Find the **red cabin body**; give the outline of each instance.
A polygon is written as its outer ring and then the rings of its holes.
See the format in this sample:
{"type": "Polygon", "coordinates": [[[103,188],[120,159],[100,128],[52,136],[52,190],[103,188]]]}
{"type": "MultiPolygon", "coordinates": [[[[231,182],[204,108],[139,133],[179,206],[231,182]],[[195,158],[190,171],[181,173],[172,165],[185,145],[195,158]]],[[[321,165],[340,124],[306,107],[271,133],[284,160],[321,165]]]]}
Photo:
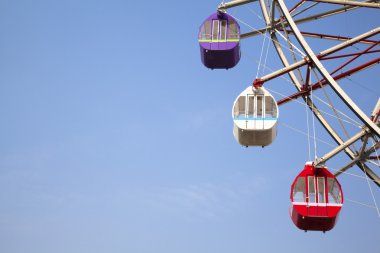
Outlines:
{"type": "Polygon", "coordinates": [[[291,187],[291,204],[290,215],[295,225],[300,229],[307,231],[307,230],[322,231],[329,231],[335,226],[338,216],[343,204],[343,193],[340,185],[335,176],[324,167],[316,168],[312,162],[307,162],[303,171],[295,179],[291,187]]]}

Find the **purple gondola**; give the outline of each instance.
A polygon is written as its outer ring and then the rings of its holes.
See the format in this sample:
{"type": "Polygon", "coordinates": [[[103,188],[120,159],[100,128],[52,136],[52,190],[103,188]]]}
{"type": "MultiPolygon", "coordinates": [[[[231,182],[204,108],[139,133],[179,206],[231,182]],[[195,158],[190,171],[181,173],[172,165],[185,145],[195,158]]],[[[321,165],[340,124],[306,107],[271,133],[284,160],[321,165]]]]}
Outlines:
{"type": "Polygon", "coordinates": [[[240,61],[240,28],[235,19],[231,16],[223,12],[218,12],[213,14],[206,19],[200,27],[198,39],[200,46],[201,57],[203,63],[207,68],[216,69],[226,69],[234,67],[240,61]]]}

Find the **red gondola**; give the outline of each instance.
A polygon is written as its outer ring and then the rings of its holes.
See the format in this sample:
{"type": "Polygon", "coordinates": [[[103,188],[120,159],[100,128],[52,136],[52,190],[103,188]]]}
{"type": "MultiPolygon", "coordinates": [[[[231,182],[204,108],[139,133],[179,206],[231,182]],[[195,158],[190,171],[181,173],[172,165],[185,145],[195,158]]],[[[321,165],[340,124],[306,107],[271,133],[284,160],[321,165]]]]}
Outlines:
{"type": "Polygon", "coordinates": [[[295,179],[291,187],[291,202],[290,215],[295,225],[300,229],[304,230],[323,231],[323,232],[331,230],[335,226],[338,216],[343,204],[343,193],[340,185],[335,176],[328,171],[326,167],[315,167],[313,162],[307,162],[303,171],[295,179]]]}

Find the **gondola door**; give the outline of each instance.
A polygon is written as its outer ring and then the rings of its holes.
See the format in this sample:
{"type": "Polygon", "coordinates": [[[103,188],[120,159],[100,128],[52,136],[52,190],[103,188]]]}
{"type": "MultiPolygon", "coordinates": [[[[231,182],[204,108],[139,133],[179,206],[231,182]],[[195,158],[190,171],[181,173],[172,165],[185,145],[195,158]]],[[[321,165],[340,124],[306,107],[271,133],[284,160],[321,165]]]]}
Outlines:
{"type": "Polygon", "coordinates": [[[308,205],[308,215],[311,216],[318,216],[320,217],[327,216],[327,212],[326,195],[325,177],[312,176],[308,176],[308,195],[307,199],[308,205]]]}
{"type": "Polygon", "coordinates": [[[308,216],[316,216],[317,214],[316,205],[317,207],[316,192],[315,177],[313,176],[307,176],[307,193],[308,191],[307,200],[307,204],[308,216]]]}
{"type": "Polygon", "coordinates": [[[326,195],[326,186],[325,177],[316,177],[317,181],[317,200],[318,204],[317,209],[317,215],[320,216],[327,216],[327,212],[326,195]]]}
{"type": "Polygon", "coordinates": [[[213,20],[212,23],[212,32],[211,41],[215,43],[212,43],[211,45],[211,49],[214,50],[218,50],[219,48],[219,43],[216,42],[218,42],[219,32],[219,20],[213,20]]]}
{"type": "Polygon", "coordinates": [[[264,129],[264,124],[265,110],[264,95],[257,95],[256,98],[256,121],[255,119],[256,124],[255,128],[258,129],[264,129]]]}
{"type": "Polygon", "coordinates": [[[265,110],[264,95],[247,95],[247,106],[246,104],[247,112],[246,118],[247,120],[247,128],[250,129],[263,129],[264,127],[264,116],[265,110]]]}
{"type": "Polygon", "coordinates": [[[254,129],[255,127],[255,96],[250,94],[247,95],[246,104],[246,128],[249,129],[254,129]]]}
{"type": "Polygon", "coordinates": [[[227,48],[227,20],[221,20],[220,23],[219,41],[219,43],[223,48],[227,48]]]}

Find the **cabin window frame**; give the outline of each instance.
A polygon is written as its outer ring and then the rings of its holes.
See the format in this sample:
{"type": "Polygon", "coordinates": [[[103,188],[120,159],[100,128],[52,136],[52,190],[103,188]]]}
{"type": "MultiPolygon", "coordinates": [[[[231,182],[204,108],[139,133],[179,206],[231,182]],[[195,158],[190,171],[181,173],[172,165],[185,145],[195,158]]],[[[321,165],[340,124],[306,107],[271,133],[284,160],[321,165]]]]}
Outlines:
{"type": "Polygon", "coordinates": [[[337,178],[330,177],[328,178],[327,179],[327,200],[329,204],[342,204],[342,194],[341,189],[336,179],[337,178]],[[331,199],[332,197],[333,201],[331,201],[331,199]]]}
{"type": "Polygon", "coordinates": [[[256,100],[255,103],[255,115],[257,119],[263,119],[265,116],[265,96],[262,94],[254,96],[256,100]],[[261,104],[260,107],[259,109],[259,104],[261,104]],[[260,99],[262,101],[259,101],[259,97],[260,99]],[[259,110],[261,114],[259,115],[259,110]]]}
{"type": "Polygon", "coordinates": [[[227,26],[227,40],[233,40],[240,39],[238,23],[233,20],[229,20],[227,26]],[[230,32],[234,32],[233,34],[230,32]]]}
{"type": "Polygon", "coordinates": [[[255,95],[253,94],[247,94],[246,105],[246,110],[245,115],[247,119],[250,118],[255,118],[255,95]],[[253,101],[253,103],[250,102],[253,101]]]}
{"type": "Polygon", "coordinates": [[[245,118],[247,117],[246,110],[246,104],[247,96],[239,96],[236,102],[234,109],[234,118],[245,118]]]}
{"type": "Polygon", "coordinates": [[[316,191],[315,176],[307,176],[307,194],[308,192],[307,198],[307,202],[309,203],[316,204],[317,202],[316,195],[316,191]],[[311,193],[311,188],[314,191],[312,192],[311,193]],[[314,195],[311,195],[312,194],[314,195]],[[312,196],[314,197],[311,197],[312,196]]]}
{"type": "Polygon", "coordinates": [[[262,94],[256,95],[258,94],[247,94],[246,103],[246,114],[245,112],[246,118],[260,119],[264,119],[265,117],[265,98],[266,96],[262,94]],[[258,112],[259,110],[258,105],[259,103],[261,104],[260,113],[260,117],[258,112]],[[260,100],[259,98],[260,96],[260,100]]]}
{"type": "Polygon", "coordinates": [[[265,96],[265,118],[277,118],[277,108],[275,100],[270,96],[265,96]]]}
{"type": "Polygon", "coordinates": [[[317,203],[322,204],[326,204],[326,188],[325,177],[318,177],[316,178],[317,180],[317,203]],[[320,200],[320,196],[322,196],[323,200],[322,198],[323,201],[320,200]],[[322,182],[322,185],[320,185],[320,182],[322,182]]]}
{"type": "Polygon", "coordinates": [[[219,37],[219,20],[215,19],[213,20],[212,21],[212,26],[211,37],[211,41],[216,42],[218,41],[219,37]],[[216,33],[215,32],[215,23],[217,28],[217,29],[216,33]],[[216,35],[216,37],[215,39],[215,35],[216,35]]]}
{"type": "Polygon", "coordinates": [[[219,40],[224,42],[227,41],[228,21],[229,20],[219,20],[219,37],[218,35],[219,40]],[[223,28],[223,24],[224,22],[225,26],[223,28]],[[224,32],[224,37],[222,36],[223,34],[223,30],[224,32]]]}
{"type": "Polygon", "coordinates": [[[200,30],[199,39],[199,40],[203,41],[207,41],[211,40],[212,34],[212,22],[210,20],[206,20],[202,25],[200,30]]]}
{"type": "Polygon", "coordinates": [[[297,203],[303,203],[307,202],[306,185],[306,178],[302,176],[303,177],[298,177],[294,185],[292,195],[292,201],[297,203]],[[299,194],[298,193],[303,194],[301,195],[303,196],[298,196],[299,194]],[[301,197],[302,198],[300,202],[299,199],[299,198],[301,197]],[[295,191],[298,190],[300,191],[295,191]]]}
{"type": "Polygon", "coordinates": [[[199,33],[198,38],[200,42],[223,42],[240,41],[240,35],[238,23],[233,20],[225,19],[210,19],[212,20],[207,20],[201,25],[199,33]]]}

